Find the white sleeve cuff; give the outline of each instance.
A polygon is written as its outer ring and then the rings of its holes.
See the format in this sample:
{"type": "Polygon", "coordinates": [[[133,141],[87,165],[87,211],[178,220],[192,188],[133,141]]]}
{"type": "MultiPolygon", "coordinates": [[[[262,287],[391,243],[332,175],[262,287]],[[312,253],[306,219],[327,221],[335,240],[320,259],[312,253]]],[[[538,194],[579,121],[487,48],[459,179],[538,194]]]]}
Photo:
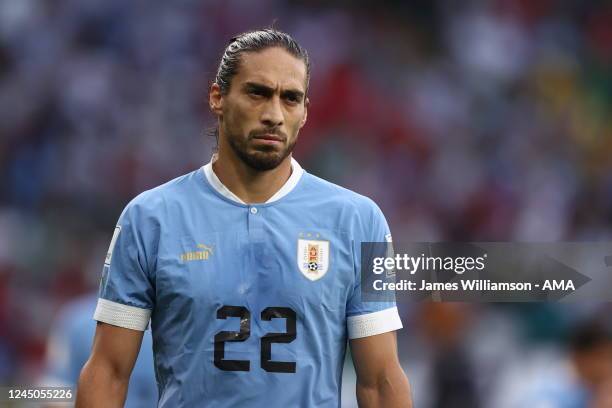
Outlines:
{"type": "Polygon", "coordinates": [[[145,331],[148,325],[151,314],[151,310],[130,306],[100,298],[99,297],[94,316],[94,320],[125,328],[134,330],[145,331]]]}
{"type": "Polygon", "coordinates": [[[347,317],[347,323],[348,335],[349,339],[353,339],[371,336],[403,328],[397,307],[392,307],[380,311],[347,317]]]}

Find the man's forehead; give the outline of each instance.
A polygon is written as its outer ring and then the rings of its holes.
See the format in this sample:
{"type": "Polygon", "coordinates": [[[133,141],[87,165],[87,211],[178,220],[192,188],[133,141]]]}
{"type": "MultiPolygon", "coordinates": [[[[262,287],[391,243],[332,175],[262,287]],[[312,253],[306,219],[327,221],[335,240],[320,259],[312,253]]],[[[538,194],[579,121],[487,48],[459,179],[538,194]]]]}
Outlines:
{"type": "Polygon", "coordinates": [[[278,86],[285,88],[292,88],[304,91],[306,76],[306,69],[305,64],[302,60],[295,57],[283,49],[276,47],[257,52],[245,52],[241,57],[241,63],[236,78],[242,83],[255,83],[274,88],[278,86]]]}

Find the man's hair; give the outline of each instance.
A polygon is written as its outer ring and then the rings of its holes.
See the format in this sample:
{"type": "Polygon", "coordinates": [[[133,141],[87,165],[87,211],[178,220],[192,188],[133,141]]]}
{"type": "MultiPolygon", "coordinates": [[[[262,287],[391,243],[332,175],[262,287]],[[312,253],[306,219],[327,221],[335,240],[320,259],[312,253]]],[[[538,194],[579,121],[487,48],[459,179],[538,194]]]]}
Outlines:
{"type": "Polygon", "coordinates": [[[236,36],[231,39],[222,56],[214,82],[220,87],[221,94],[225,95],[229,92],[232,78],[237,74],[241,60],[241,55],[246,52],[256,52],[273,47],[281,47],[295,57],[302,60],[306,67],[306,89],[307,89],[310,76],[310,63],[307,51],[303,48],[288,34],[271,28],[266,29],[251,31],[236,36]]]}

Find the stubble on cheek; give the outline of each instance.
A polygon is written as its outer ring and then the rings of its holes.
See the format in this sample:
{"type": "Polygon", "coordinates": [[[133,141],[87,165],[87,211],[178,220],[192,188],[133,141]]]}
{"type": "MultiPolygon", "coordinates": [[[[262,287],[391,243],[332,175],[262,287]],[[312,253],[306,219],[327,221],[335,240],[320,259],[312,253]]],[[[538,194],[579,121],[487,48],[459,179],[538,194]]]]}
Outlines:
{"type": "Polygon", "coordinates": [[[230,109],[224,109],[222,122],[225,134],[229,137],[234,137],[241,133],[241,123],[243,123],[243,119],[240,114],[236,108],[230,109]]]}

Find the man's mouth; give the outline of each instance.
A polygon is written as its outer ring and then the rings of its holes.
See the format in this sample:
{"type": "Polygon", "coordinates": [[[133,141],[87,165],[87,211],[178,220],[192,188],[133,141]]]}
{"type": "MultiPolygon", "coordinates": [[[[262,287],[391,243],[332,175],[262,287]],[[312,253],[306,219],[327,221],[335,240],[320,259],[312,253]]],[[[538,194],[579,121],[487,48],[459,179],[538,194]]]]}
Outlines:
{"type": "Polygon", "coordinates": [[[253,139],[255,139],[267,141],[271,141],[282,142],[283,140],[284,139],[280,136],[275,134],[269,133],[265,133],[267,134],[258,135],[253,137],[253,139]]]}
{"type": "Polygon", "coordinates": [[[285,140],[283,136],[273,133],[265,133],[261,134],[258,134],[252,137],[252,141],[255,145],[264,146],[275,149],[279,148],[284,144],[285,140]]]}

